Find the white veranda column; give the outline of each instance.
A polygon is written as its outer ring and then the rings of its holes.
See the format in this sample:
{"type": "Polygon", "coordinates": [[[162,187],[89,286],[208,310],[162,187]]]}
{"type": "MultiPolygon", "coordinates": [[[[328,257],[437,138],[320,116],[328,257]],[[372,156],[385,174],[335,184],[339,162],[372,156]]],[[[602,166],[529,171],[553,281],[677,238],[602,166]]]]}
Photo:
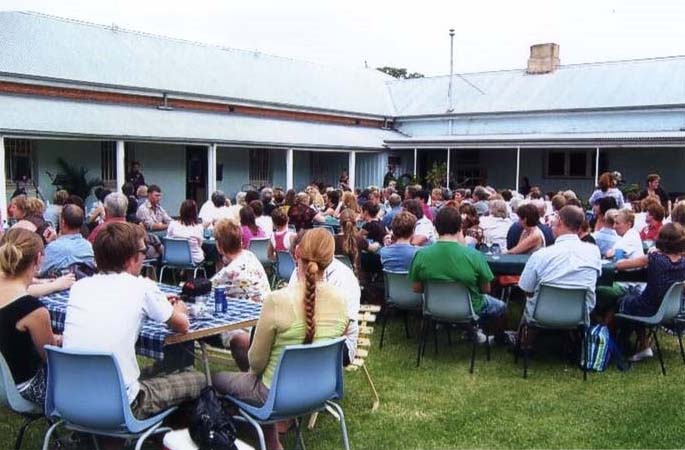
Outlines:
{"type": "Polygon", "coordinates": [[[447,147],[447,151],[446,170],[446,188],[449,189],[450,187],[450,157],[451,149],[447,147]]]}
{"type": "Polygon", "coordinates": [[[595,177],[593,189],[598,185],[599,169],[599,164],[600,148],[596,146],[595,170],[595,177]]]}
{"type": "Polygon", "coordinates": [[[516,171],[515,188],[516,192],[519,192],[520,182],[520,151],[521,149],[519,145],[516,150],[516,171]]]}
{"type": "Polygon", "coordinates": [[[348,169],[349,185],[350,188],[353,192],[355,188],[356,166],[356,151],[350,151],[349,155],[348,169]]]}
{"type": "Polygon", "coordinates": [[[217,164],[217,144],[212,144],[208,146],[207,163],[207,197],[209,198],[217,189],[217,174],[216,170],[217,164]]]}
{"type": "Polygon", "coordinates": [[[413,167],[413,176],[416,177],[417,177],[417,148],[414,148],[414,152],[413,167]]]}
{"type": "MultiPolygon", "coordinates": [[[[6,185],[5,159],[6,157],[4,142],[4,137],[0,135],[0,159],[2,162],[0,165],[0,210],[2,218],[2,221],[7,221],[7,208],[6,185]]],[[[0,227],[2,224],[0,222],[0,227]]]]}
{"type": "Polygon", "coordinates": [[[294,189],[294,150],[290,147],[286,152],[286,190],[294,189]]]}
{"type": "Polygon", "coordinates": [[[121,190],[126,181],[125,153],[125,142],[120,140],[116,142],[116,185],[115,187],[117,191],[121,190]]]}

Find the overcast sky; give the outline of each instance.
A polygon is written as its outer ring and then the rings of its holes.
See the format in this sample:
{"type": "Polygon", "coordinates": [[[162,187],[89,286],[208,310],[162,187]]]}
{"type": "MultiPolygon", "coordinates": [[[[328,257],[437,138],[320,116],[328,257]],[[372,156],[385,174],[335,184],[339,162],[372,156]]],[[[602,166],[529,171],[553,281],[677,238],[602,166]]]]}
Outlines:
{"type": "Polygon", "coordinates": [[[677,55],[685,55],[685,0],[477,0],[472,2],[425,0],[406,2],[379,0],[251,0],[240,2],[233,0],[113,0],[0,0],[1,10],[29,10],[134,30],[311,61],[334,66],[395,66],[430,75],[449,74],[449,28],[455,28],[455,72],[468,72],[525,67],[531,43],[558,42],[562,64],[677,55]]]}

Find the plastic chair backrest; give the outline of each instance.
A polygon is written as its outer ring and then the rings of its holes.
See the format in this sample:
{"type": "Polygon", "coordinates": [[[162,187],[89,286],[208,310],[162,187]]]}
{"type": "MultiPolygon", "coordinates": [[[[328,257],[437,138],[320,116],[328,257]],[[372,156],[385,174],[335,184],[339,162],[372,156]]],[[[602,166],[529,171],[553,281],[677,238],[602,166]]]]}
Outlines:
{"type": "Polygon", "coordinates": [[[469,323],[477,319],[472,306],[470,293],[463,284],[457,282],[437,281],[429,281],[424,283],[423,308],[424,315],[428,315],[437,320],[442,320],[455,323],[469,323]]]}
{"type": "Polygon", "coordinates": [[[18,413],[35,413],[41,410],[39,406],[23,398],[18,391],[9,367],[3,355],[0,353],[0,404],[9,408],[18,413]]]}
{"type": "Polygon", "coordinates": [[[354,270],[352,263],[350,259],[347,255],[338,254],[333,256],[335,257],[335,258],[344,264],[349,268],[353,270],[354,270]]]}
{"type": "Polygon", "coordinates": [[[421,294],[414,292],[411,280],[408,277],[408,272],[396,272],[384,270],[386,297],[386,301],[401,309],[416,309],[421,308],[423,298],[421,294]]]}
{"type": "Polygon", "coordinates": [[[681,313],[682,307],[682,299],[683,289],[685,285],[685,282],[676,282],[671,285],[665,294],[660,306],[655,316],[655,320],[659,322],[672,320],[681,313]]]}
{"type": "Polygon", "coordinates": [[[330,232],[333,235],[335,235],[335,230],[333,226],[323,223],[316,223],[312,226],[314,226],[314,228],[323,228],[330,232]]]}
{"type": "Polygon", "coordinates": [[[288,251],[277,251],[276,253],[278,272],[278,278],[285,280],[290,280],[292,273],[295,269],[295,263],[290,252],[288,251]]]}
{"type": "Polygon", "coordinates": [[[127,419],[132,418],[125,388],[119,368],[112,354],[99,353],[73,349],[67,350],[52,346],[45,346],[48,357],[48,375],[46,401],[46,416],[60,418],[81,427],[101,430],[127,431],[127,419]]]}
{"type": "Polygon", "coordinates": [[[191,254],[189,241],[185,239],[162,237],[162,241],[164,246],[164,252],[162,262],[163,265],[181,266],[194,266],[191,254]]]}
{"type": "Polygon", "coordinates": [[[270,242],[270,238],[266,237],[267,238],[251,238],[248,249],[255,254],[260,262],[264,265],[271,265],[272,263],[268,256],[268,250],[270,242]]]}
{"type": "Polygon", "coordinates": [[[264,407],[271,410],[271,416],[279,417],[290,416],[299,416],[319,408],[328,400],[342,398],[343,393],[342,362],[344,337],[300,345],[286,346],[280,357],[275,370],[270,391],[264,407]]]}
{"type": "Polygon", "coordinates": [[[554,328],[572,328],[583,324],[588,325],[587,321],[586,306],[586,288],[572,288],[563,286],[542,284],[539,290],[533,314],[532,322],[543,327],[554,328]]]}

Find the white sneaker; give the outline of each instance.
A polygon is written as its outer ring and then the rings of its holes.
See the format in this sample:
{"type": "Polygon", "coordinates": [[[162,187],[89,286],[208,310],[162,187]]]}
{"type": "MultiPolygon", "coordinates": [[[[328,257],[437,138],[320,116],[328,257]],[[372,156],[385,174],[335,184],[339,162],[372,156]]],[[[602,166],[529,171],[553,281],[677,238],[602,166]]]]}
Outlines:
{"type": "Polygon", "coordinates": [[[489,336],[485,335],[482,331],[478,330],[476,336],[476,342],[480,345],[484,345],[487,341],[490,345],[494,342],[494,336],[489,336]]]}
{"type": "Polygon", "coordinates": [[[629,359],[630,362],[638,362],[644,359],[653,357],[654,356],[651,347],[647,347],[647,348],[634,354],[629,359]]]}

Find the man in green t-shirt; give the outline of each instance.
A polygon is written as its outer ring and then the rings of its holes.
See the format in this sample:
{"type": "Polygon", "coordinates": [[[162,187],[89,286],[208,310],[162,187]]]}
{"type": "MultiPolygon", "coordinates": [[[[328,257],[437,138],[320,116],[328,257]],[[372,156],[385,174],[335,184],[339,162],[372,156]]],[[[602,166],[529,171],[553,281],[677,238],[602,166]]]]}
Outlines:
{"type": "Polygon", "coordinates": [[[430,280],[451,281],[459,282],[467,288],[471,296],[471,300],[474,311],[479,317],[479,322],[492,324],[497,341],[504,342],[504,315],[506,311],[505,303],[489,295],[490,289],[490,283],[494,277],[484,257],[481,253],[462,244],[463,240],[461,229],[461,217],[459,212],[456,208],[446,207],[439,211],[434,221],[439,238],[436,243],[418,251],[412,261],[409,272],[409,276],[413,283],[414,292],[423,292],[423,282],[430,280]]]}

